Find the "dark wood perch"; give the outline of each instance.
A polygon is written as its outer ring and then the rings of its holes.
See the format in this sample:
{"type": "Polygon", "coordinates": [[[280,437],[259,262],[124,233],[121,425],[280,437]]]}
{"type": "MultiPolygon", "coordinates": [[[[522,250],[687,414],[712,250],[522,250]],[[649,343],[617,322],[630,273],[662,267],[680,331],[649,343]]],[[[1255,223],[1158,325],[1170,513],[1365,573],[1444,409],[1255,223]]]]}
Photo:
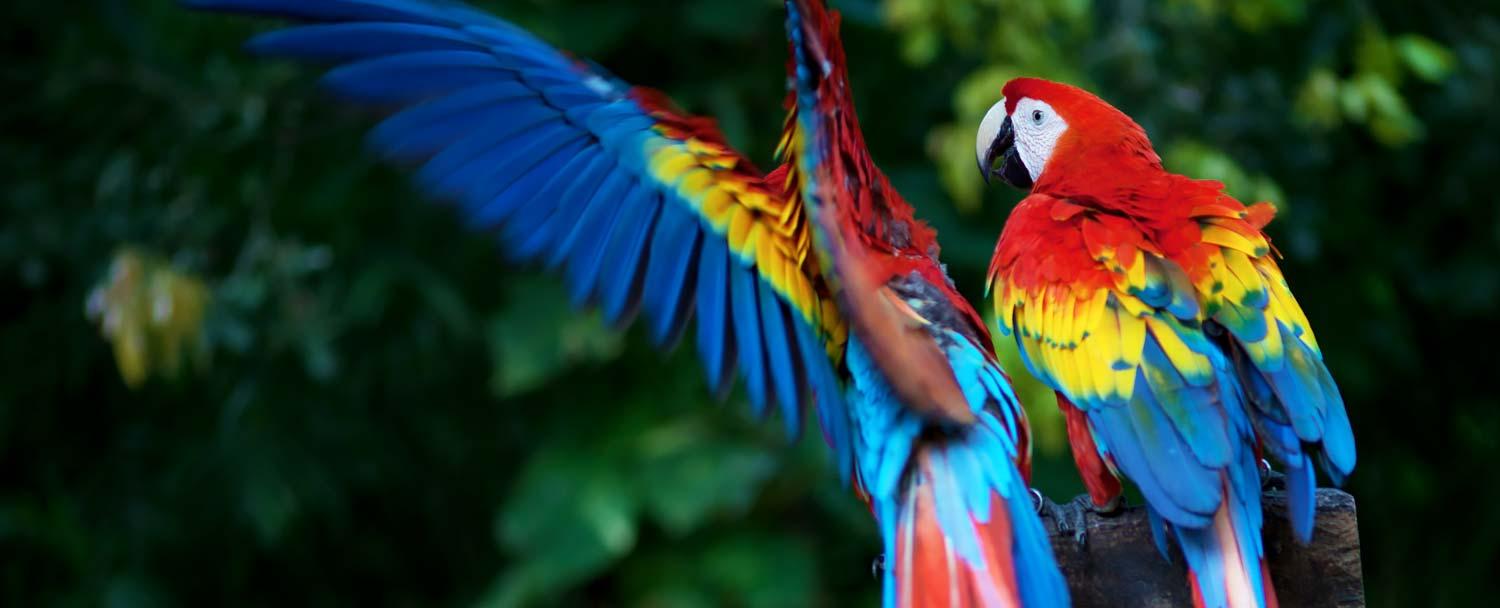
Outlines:
{"type": "MultiPolygon", "coordinates": [[[[1078,546],[1072,535],[1059,532],[1052,518],[1044,514],[1056,555],[1070,587],[1075,608],[1131,606],[1152,607],[1191,607],[1182,556],[1174,548],[1171,562],[1161,556],[1153,543],[1145,509],[1136,505],[1117,515],[1102,516],[1089,512],[1086,517],[1087,535],[1085,546],[1078,546]]],[[[1285,517],[1286,501],[1283,492],[1265,492],[1265,547],[1280,605],[1284,608],[1323,607],[1364,607],[1364,599],[1355,502],[1352,496],[1339,490],[1318,489],[1317,514],[1312,544],[1303,547],[1294,541],[1285,517]]]]}

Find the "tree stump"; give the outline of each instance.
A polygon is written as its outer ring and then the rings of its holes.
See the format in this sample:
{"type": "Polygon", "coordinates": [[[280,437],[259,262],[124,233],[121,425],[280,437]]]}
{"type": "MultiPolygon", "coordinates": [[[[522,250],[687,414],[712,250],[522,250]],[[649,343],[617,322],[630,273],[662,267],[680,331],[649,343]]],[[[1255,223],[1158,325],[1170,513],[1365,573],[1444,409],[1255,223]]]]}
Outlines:
{"type": "MultiPolygon", "coordinates": [[[[1083,547],[1074,541],[1073,534],[1059,532],[1051,515],[1043,514],[1057,558],[1068,582],[1075,608],[1135,606],[1146,607],[1184,607],[1192,605],[1182,556],[1175,546],[1171,548],[1171,561],[1161,555],[1153,542],[1145,508],[1134,505],[1115,515],[1103,516],[1091,512],[1086,515],[1087,537],[1083,547]]],[[[1325,607],[1353,608],[1365,606],[1355,502],[1352,496],[1339,490],[1319,489],[1314,534],[1310,545],[1298,545],[1285,518],[1287,500],[1281,491],[1268,491],[1262,496],[1265,510],[1264,541],[1273,582],[1282,608],[1325,607]]]]}

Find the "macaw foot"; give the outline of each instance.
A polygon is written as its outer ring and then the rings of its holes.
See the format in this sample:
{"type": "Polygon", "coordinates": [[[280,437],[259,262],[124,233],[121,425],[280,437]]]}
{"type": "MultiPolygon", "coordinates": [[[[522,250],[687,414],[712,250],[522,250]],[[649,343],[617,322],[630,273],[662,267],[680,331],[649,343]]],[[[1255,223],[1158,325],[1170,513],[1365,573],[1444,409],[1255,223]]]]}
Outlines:
{"type": "Polygon", "coordinates": [[[1286,490],[1286,479],[1285,475],[1272,469],[1270,464],[1266,459],[1261,459],[1259,465],[1259,470],[1262,482],[1262,490],[1286,490]]]}
{"type": "Polygon", "coordinates": [[[1061,505],[1043,496],[1040,492],[1033,488],[1032,493],[1038,513],[1051,517],[1059,533],[1066,535],[1071,534],[1076,544],[1081,548],[1087,544],[1087,514],[1092,513],[1102,516],[1112,516],[1123,512],[1124,501],[1122,496],[1117,496],[1104,506],[1095,505],[1088,495],[1081,495],[1061,505]]]}
{"type": "Polygon", "coordinates": [[[881,571],[886,569],[885,555],[882,553],[874,558],[871,565],[871,569],[872,577],[879,579],[881,571]]]}

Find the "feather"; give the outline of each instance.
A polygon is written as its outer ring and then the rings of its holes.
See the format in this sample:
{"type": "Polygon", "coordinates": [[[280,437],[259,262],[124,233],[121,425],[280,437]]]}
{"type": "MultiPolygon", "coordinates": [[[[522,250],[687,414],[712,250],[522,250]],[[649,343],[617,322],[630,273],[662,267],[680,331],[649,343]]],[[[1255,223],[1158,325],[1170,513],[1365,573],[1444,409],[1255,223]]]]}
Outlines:
{"type": "Polygon", "coordinates": [[[570,262],[565,275],[565,280],[575,305],[581,305],[595,295],[596,286],[607,240],[622,207],[621,202],[637,200],[641,187],[638,182],[621,171],[610,175],[595,193],[571,231],[557,250],[561,256],[565,251],[570,262]]]}
{"type": "Polygon", "coordinates": [[[255,54],[295,57],[314,60],[343,61],[357,60],[380,55],[440,51],[485,51],[485,47],[471,37],[451,28],[409,23],[343,23],[310,25],[273,31],[253,37],[245,47],[255,54]]]}
{"type": "Polygon", "coordinates": [[[633,316],[639,301],[647,240],[655,225],[661,206],[661,195],[653,189],[639,189],[636,197],[621,202],[621,211],[603,256],[603,267],[600,274],[602,309],[609,323],[622,325],[633,316]]]}
{"type": "Polygon", "coordinates": [[[459,141],[493,118],[502,117],[506,123],[514,124],[529,111],[534,118],[532,124],[551,118],[551,114],[538,107],[540,100],[533,91],[514,81],[501,81],[473,87],[405,109],[382,121],[368,136],[371,146],[388,159],[398,161],[415,161],[428,157],[459,141]]]}
{"type": "Polygon", "coordinates": [[[699,316],[698,335],[698,351],[705,368],[708,382],[715,392],[722,395],[728,392],[732,380],[736,359],[736,337],[735,326],[730,320],[730,280],[735,262],[730,258],[726,245],[721,239],[703,239],[699,261],[698,292],[696,309],[699,316]]]}
{"type": "Polygon", "coordinates": [[[696,254],[702,235],[697,219],[673,203],[663,207],[651,245],[642,299],[648,318],[650,334],[657,345],[665,345],[675,341],[685,323],[688,307],[693,302],[691,278],[695,273],[696,254]]]}
{"type": "Polygon", "coordinates": [[[345,100],[365,104],[378,105],[415,102],[471,86],[488,84],[507,77],[504,66],[493,54],[469,50],[449,50],[445,51],[428,51],[388,55],[347,64],[329,71],[322,79],[322,84],[345,100]]]}
{"type": "Polygon", "coordinates": [[[739,361],[742,366],[747,388],[751,398],[752,409],[757,417],[763,417],[766,412],[767,398],[767,381],[762,331],[759,309],[758,281],[741,265],[730,263],[730,303],[739,350],[739,361]]]}

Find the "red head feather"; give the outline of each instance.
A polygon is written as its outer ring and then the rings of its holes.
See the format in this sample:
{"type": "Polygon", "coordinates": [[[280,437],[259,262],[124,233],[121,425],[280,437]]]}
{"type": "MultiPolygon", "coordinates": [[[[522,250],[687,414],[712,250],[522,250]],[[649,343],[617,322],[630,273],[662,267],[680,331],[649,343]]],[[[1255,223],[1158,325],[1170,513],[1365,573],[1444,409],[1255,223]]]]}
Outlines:
{"type": "Polygon", "coordinates": [[[1127,115],[1097,96],[1075,86],[1036,78],[1015,78],[1002,88],[1008,114],[1013,114],[1018,103],[1026,97],[1048,103],[1068,124],[1068,128],[1059,139],[1053,153],[1053,159],[1066,158],[1064,163],[1050,162],[1033,187],[1032,192],[1059,194],[1086,194],[1078,189],[1080,184],[1112,188],[1141,181],[1142,172],[1153,173],[1162,171],[1161,162],[1143,128],[1127,115]]]}

